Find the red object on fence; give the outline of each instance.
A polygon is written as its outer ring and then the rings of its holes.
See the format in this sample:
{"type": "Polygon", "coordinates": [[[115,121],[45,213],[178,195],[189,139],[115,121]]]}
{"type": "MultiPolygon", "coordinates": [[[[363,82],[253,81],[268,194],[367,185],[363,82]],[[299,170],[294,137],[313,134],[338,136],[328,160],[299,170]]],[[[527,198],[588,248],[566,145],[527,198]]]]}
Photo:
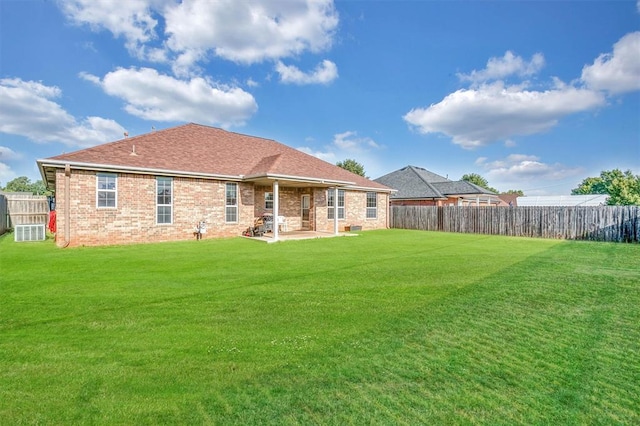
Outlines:
{"type": "Polygon", "coordinates": [[[56,211],[54,210],[49,212],[49,220],[48,229],[51,231],[49,232],[55,233],[56,231],[56,211]]]}

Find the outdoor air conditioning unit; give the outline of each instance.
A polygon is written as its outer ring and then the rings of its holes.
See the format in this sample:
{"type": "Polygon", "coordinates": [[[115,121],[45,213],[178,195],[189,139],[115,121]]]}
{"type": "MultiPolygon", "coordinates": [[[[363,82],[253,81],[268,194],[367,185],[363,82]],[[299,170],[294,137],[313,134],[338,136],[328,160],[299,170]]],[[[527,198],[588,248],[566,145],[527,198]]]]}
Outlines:
{"type": "Polygon", "coordinates": [[[41,241],[45,240],[46,235],[45,230],[45,224],[31,224],[29,225],[15,225],[14,230],[14,238],[15,242],[34,241],[41,241]]]}

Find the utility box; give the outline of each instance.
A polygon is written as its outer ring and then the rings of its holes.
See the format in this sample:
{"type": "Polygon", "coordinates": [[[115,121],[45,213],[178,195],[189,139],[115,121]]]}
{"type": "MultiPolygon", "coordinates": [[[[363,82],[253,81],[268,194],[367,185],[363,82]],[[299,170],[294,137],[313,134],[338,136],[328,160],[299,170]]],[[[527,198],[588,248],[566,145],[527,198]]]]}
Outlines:
{"type": "Polygon", "coordinates": [[[41,241],[45,240],[46,235],[45,230],[45,224],[31,224],[27,225],[15,225],[14,230],[14,242],[37,241],[41,241]]]}

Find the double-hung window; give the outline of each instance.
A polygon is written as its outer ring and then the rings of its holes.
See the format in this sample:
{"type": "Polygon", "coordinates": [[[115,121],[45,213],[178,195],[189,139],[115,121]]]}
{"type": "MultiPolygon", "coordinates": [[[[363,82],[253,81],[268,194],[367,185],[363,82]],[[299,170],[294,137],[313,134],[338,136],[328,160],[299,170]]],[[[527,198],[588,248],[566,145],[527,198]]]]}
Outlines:
{"type": "MultiPolygon", "coordinates": [[[[327,212],[328,214],[327,219],[334,219],[335,205],[336,207],[335,198],[335,189],[328,189],[328,207],[327,212]]],[[[338,215],[338,219],[345,219],[345,190],[338,190],[338,198],[337,203],[338,215]]]]}
{"type": "Polygon", "coordinates": [[[366,219],[377,219],[377,192],[366,192],[366,219]]]}
{"type": "Polygon", "coordinates": [[[265,209],[273,209],[273,203],[274,199],[273,196],[273,192],[265,192],[265,209]]]}
{"type": "Polygon", "coordinates": [[[156,214],[156,224],[172,224],[172,213],[173,201],[172,178],[168,177],[156,177],[156,214]]]}
{"type": "Polygon", "coordinates": [[[230,223],[238,223],[238,187],[237,183],[226,183],[225,218],[225,222],[230,223]]]}
{"type": "Polygon", "coordinates": [[[98,208],[113,208],[117,207],[117,174],[98,173],[96,181],[97,189],[96,204],[98,208]]]}

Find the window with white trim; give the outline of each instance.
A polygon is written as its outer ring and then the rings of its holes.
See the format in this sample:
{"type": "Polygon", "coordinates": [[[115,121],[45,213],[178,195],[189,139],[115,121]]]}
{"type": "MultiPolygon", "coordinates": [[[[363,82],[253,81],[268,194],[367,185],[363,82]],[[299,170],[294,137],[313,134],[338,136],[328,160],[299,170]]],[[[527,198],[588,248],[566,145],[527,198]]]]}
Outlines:
{"type": "Polygon", "coordinates": [[[169,177],[157,177],[156,180],[156,223],[159,224],[171,224],[172,222],[173,193],[172,186],[173,179],[169,177]]]}
{"type": "MultiPolygon", "coordinates": [[[[335,193],[335,189],[329,189],[327,192],[327,201],[328,199],[327,207],[328,205],[327,214],[328,212],[327,219],[334,219],[335,203],[334,204],[335,193]]],[[[338,191],[337,209],[338,207],[338,219],[345,219],[345,191],[340,189],[338,191]]]]}
{"type": "Polygon", "coordinates": [[[265,209],[273,209],[274,203],[273,204],[274,199],[273,196],[273,192],[265,192],[265,209]]]}
{"type": "Polygon", "coordinates": [[[366,192],[366,219],[377,219],[377,192],[366,192]]]}
{"type": "Polygon", "coordinates": [[[225,210],[225,222],[230,223],[238,223],[238,187],[237,183],[226,183],[225,210]]]}
{"type": "Polygon", "coordinates": [[[98,173],[96,181],[96,204],[97,208],[113,208],[117,207],[117,174],[98,173]]]}

